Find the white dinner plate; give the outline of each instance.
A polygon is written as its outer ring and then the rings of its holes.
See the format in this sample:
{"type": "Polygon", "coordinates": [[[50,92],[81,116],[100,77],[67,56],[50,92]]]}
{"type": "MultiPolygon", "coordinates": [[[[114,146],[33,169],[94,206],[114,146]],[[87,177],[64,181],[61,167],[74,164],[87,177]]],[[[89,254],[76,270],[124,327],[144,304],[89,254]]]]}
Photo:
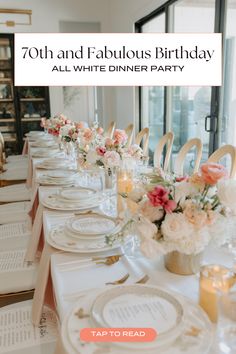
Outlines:
{"type": "Polygon", "coordinates": [[[47,242],[53,247],[63,251],[70,252],[79,253],[84,254],[105,252],[106,251],[115,249],[121,246],[117,240],[112,246],[108,246],[105,241],[105,237],[94,240],[90,240],[80,239],[76,240],[75,238],[69,236],[65,231],[64,225],[59,225],[52,229],[48,235],[47,242]]]}
{"type": "Polygon", "coordinates": [[[71,200],[81,200],[94,198],[98,193],[96,190],[88,188],[66,188],[68,189],[63,189],[59,191],[59,193],[64,199],[71,200]]]}
{"type": "MultiPolygon", "coordinates": [[[[67,353],[76,354],[86,351],[86,354],[92,354],[99,352],[106,354],[141,354],[145,353],[150,354],[184,354],[188,353],[195,354],[204,354],[208,353],[213,342],[214,334],[212,325],[204,311],[197,304],[177,293],[161,288],[154,286],[142,285],[130,285],[137,287],[139,293],[139,287],[151,288],[153,292],[168,294],[168,299],[174,299],[175,304],[180,303],[184,309],[183,326],[178,337],[174,340],[167,342],[163,341],[159,348],[147,348],[145,349],[138,344],[135,349],[130,347],[126,348],[119,345],[121,343],[85,343],[80,341],[80,331],[84,328],[89,328],[94,327],[90,316],[81,318],[77,315],[79,310],[83,309],[85,314],[90,314],[92,308],[97,299],[105,294],[104,288],[92,292],[88,292],[86,296],[78,298],[78,302],[74,305],[73,309],[68,312],[63,321],[61,329],[61,333],[62,341],[67,353]],[[195,328],[198,333],[191,335],[191,328],[195,328]]],[[[177,305],[176,311],[178,312],[179,306],[177,305]]],[[[128,327],[126,325],[122,327],[128,327]]],[[[138,327],[136,324],[134,327],[138,327]]]]}
{"type": "MultiPolygon", "coordinates": [[[[104,195],[100,195],[97,199],[86,202],[81,202],[69,201],[68,203],[68,199],[66,202],[57,197],[59,196],[57,195],[52,195],[45,197],[42,202],[43,205],[48,208],[56,210],[73,211],[77,211],[90,209],[98,207],[101,203],[103,203],[107,197],[104,195]]],[[[54,182],[54,184],[59,184],[58,182],[54,182]]]]}
{"type": "Polygon", "coordinates": [[[111,218],[106,216],[94,214],[90,214],[86,215],[79,215],[75,217],[69,219],[66,223],[66,227],[73,233],[87,236],[92,235],[107,235],[113,232],[114,228],[115,230],[119,224],[118,219],[111,218]]]}
{"type": "Polygon", "coordinates": [[[61,153],[60,152],[58,149],[55,149],[49,150],[42,149],[34,152],[32,152],[32,157],[35,158],[40,158],[52,156],[56,156],[61,153]]]}
{"type": "Polygon", "coordinates": [[[162,289],[150,286],[142,286],[136,285],[121,286],[105,291],[97,297],[91,309],[91,318],[97,327],[121,328],[125,327],[132,328],[151,328],[155,329],[158,335],[154,341],[146,343],[138,343],[134,342],[128,343],[119,343],[121,346],[136,349],[146,348],[153,349],[164,345],[173,341],[182,333],[184,326],[184,310],[182,304],[174,296],[162,289]]]}
{"type": "Polygon", "coordinates": [[[46,176],[50,178],[57,179],[62,179],[75,177],[77,175],[77,171],[64,171],[58,170],[56,171],[51,171],[46,173],[46,176]]]}

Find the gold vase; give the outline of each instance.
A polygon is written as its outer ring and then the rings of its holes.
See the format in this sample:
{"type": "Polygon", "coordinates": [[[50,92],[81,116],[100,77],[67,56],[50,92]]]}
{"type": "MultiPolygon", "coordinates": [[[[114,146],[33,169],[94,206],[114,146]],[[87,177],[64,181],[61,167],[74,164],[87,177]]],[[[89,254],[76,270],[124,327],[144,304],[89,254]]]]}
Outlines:
{"type": "Polygon", "coordinates": [[[169,253],[164,256],[164,261],[166,269],[171,272],[180,275],[192,275],[199,272],[201,264],[203,253],[201,253],[194,255],[188,255],[181,253],[177,251],[174,251],[169,253]]]}

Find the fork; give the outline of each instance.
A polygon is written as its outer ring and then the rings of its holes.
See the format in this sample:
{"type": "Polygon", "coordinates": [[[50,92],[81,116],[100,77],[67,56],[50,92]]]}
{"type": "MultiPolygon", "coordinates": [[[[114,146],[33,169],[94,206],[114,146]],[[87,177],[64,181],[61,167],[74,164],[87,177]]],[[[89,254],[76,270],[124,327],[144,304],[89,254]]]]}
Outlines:
{"type": "Polygon", "coordinates": [[[128,272],[126,275],[119,279],[115,281],[111,282],[106,282],[105,285],[116,285],[123,284],[129,277],[130,276],[128,272]]]}
{"type": "MultiPolygon", "coordinates": [[[[62,297],[67,301],[73,300],[82,297],[89,291],[91,292],[92,291],[97,289],[95,288],[90,288],[80,291],[70,294],[66,294],[62,297]]],[[[144,284],[149,280],[149,276],[148,275],[144,275],[142,278],[135,282],[135,284],[144,284]]],[[[114,285],[113,283],[112,285],[114,285]]]]}
{"type": "Polygon", "coordinates": [[[118,255],[114,255],[103,257],[96,257],[78,260],[73,261],[69,262],[59,263],[58,266],[61,267],[65,266],[65,267],[60,269],[61,272],[75,270],[81,268],[83,268],[89,266],[94,263],[97,264],[101,264],[109,266],[118,262],[123,255],[124,254],[120,254],[118,255]],[[68,268],[67,266],[68,264],[68,268]],[[70,266],[71,264],[71,268],[70,266]]]}

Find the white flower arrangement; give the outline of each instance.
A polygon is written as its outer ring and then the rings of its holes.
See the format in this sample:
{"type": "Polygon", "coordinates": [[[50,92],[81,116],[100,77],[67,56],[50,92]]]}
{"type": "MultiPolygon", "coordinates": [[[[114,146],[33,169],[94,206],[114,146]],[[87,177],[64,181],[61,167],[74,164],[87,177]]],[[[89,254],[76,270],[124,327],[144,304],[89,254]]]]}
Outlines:
{"type": "Polygon", "coordinates": [[[155,178],[159,183],[148,185],[146,193],[139,204],[139,210],[137,214],[133,216],[135,228],[140,238],[140,247],[142,252],[148,257],[152,257],[158,254],[166,254],[170,252],[175,251],[188,255],[195,255],[201,253],[212,240],[218,245],[224,244],[236,223],[236,181],[227,179],[227,172],[225,168],[218,164],[214,164],[206,163],[201,166],[201,173],[193,175],[192,177],[178,178],[173,177],[167,181],[162,177],[155,178]]]}

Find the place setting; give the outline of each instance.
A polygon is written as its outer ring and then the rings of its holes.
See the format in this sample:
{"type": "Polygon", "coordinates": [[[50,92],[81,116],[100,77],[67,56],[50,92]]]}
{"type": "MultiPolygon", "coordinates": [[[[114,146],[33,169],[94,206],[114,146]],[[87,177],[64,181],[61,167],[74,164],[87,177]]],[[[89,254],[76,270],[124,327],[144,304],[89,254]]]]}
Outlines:
{"type": "MultiPolygon", "coordinates": [[[[70,185],[75,183],[78,176],[78,172],[74,170],[55,170],[49,171],[51,170],[48,171],[40,174],[37,178],[37,182],[42,185],[59,185],[57,186],[64,185],[70,185]]],[[[50,196],[52,197],[51,199],[56,201],[56,200],[60,199],[61,202],[63,202],[63,197],[59,198],[61,197],[55,195],[50,196]]],[[[52,203],[49,204],[53,205],[52,203]]],[[[68,199],[65,200],[68,201],[68,199]]]]}
{"type": "Polygon", "coordinates": [[[58,169],[63,170],[74,169],[74,167],[72,163],[68,159],[60,157],[56,158],[58,159],[53,158],[49,158],[45,159],[41,162],[36,165],[37,169],[53,170],[58,169]]]}
{"type": "Polygon", "coordinates": [[[40,147],[42,148],[35,148],[32,152],[31,156],[33,157],[31,158],[39,158],[50,157],[55,156],[53,157],[60,155],[61,153],[58,149],[58,147],[54,148],[47,149],[40,147]]]}
{"type": "Polygon", "coordinates": [[[213,340],[212,326],[208,318],[202,309],[191,301],[184,297],[174,292],[163,289],[154,285],[140,284],[131,284],[127,285],[112,286],[88,293],[83,297],[79,297],[72,310],[67,313],[62,324],[61,333],[62,341],[67,354],[77,354],[83,352],[86,348],[86,353],[93,354],[97,352],[117,354],[143,353],[145,351],[151,354],[155,354],[159,352],[167,354],[179,354],[184,353],[191,349],[192,354],[203,354],[208,352],[213,340]],[[154,341],[148,342],[135,341],[106,343],[83,342],[80,338],[80,331],[84,328],[119,328],[153,328],[158,334],[154,341]]]}
{"type": "Polygon", "coordinates": [[[58,144],[56,142],[50,141],[42,141],[38,140],[40,141],[35,141],[30,143],[30,146],[34,148],[49,148],[47,147],[54,148],[58,148],[58,144]]]}
{"type": "MultiPolygon", "coordinates": [[[[64,251],[84,254],[101,253],[107,251],[113,250],[122,246],[119,240],[115,241],[112,246],[108,245],[107,242],[106,236],[115,234],[121,230],[123,226],[123,221],[117,218],[113,218],[90,210],[89,211],[81,212],[71,217],[63,224],[58,225],[51,229],[47,237],[47,242],[53,247],[64,251]]],[[[97,199],[96,203],[98,203],[97,199]]]]}

